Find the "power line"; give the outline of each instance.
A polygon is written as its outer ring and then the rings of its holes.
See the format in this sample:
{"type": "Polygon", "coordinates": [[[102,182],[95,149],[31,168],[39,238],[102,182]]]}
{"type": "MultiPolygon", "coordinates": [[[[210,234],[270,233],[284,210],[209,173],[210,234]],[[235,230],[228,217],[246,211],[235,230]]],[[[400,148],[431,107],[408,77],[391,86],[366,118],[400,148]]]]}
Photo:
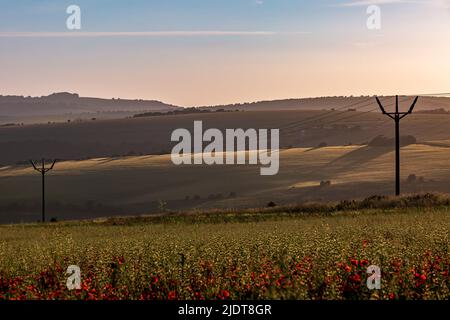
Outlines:
{"type": "MultiPolygon", "coordinates": [[[[345,120],[347,120],[358,117],[363,116],[366,114],[373,112],[379,109],[377,107],[366,111],[354,114],[336,119],[323,123],[321,123],[322,126],[331,125],[338,122],[345,120]]],[[[306,127],[304,126],[291,131],[287,133],[290,134],[297,132],[301,130],[305,130],[310,129],[315,127],[315,125],[311,125],[306,127]]],[[[376,127],[375,128],[381,127],[382,125],[386,124],[387,120],[383,121],[376,127]]],[[[394,103],[390,103],[385,106],[388,107],[395,104],[395,101],[394,103]]],[[[404,98],[401,102],[403,102],[410,99],[404,98]]]]}
{"type": "MultiPolygon", "coordinates": [[[[386,120],[381,121],[381,123],[380,123],[371,129],[373,129],[375,130],[380,128],[384,125],[390,120],[388,119],[384,119],[386,120]]],[[[404,98],[399,102],[401,103],[405,102],[409,100],[409,98],[404,98]]],[[[390,103],[386,105],[385,106],[385,107],[389,107],[395,104],[395,102],[391,102],[393,103],[390,103]]]]}
{"type": "MultiPolygon", "coordinates": [[[[287,128],[298,126],[298,125],[327,118],[329,114],[334,114],[336,110],[337,111],[350,108],[362,103],[364,103],[370,100],[372,100],[372,96],[370,98],[347,105],[331,110],[323,114],[316,115],[306,119],[299,120],[286,124],[282,127],[279,129],[289,129],[287,128]]],[[[355,109],[359,109],[371,105],[372,103],[361,106],[355,108],[355,109]]]]}
{"type": "MultiPolygon", "coordinates": [[[[347,120],[356,117],[378,110],[378,107],[371,109],[366,111],[350,115],[342,118],[334,119],[333,121],[329,122],[322,123],[322,125],[328,125],[336,123],[342,120],[347,120]]],[[[293,132],[300,130],[307,129],[314,127],[315,126],[309,126],[311,127],[307,127],[299,128],[293,132]]],[[[386,105],[387,107],[391,106],[395,104],[395,101],[394,103],[390,103],[386,105]]],[[[366,107],[372,105],[372,103],[367,105],[358,107],[361,108],[366,107]]],[[[401,102],[403,102],[409,100],[408,98],[404,98],[401,102]]]]}
{"type": "Polygon", "coordinates": [[[450,97],[450,93],[427,93],[429,94],[425,93],[421,93],[423,94],[419,94],[407,95],[410,96],[414,96],[431,97],[450,97]]]}
{"type": "MultiPolygon", "coordinates": [[[[372,103],[366,104],[359,106],[356,105],[372,100],[373,97],[369,97],[369,98],[362,101],[358,101],[354,103],[345,105],[341,107],[334,109],[322,114],[316,115],[306,119],[299,120],[283,125],[280,130],[290,129],[291,127],[295,127],[302,124],[314,121],[321,120],[328,118],[336,111],[347,109],[354,107],[358,110],[372,105],[372,103]]],[[[449,93],[437,93],[435,94],[421,94],[424,96],[428,95],[431,96],[435,96],[440,95],[444,96],[446,95],[450,95],[449,93]]],[[[405,95],[401,102],[408,100],[410,96],[419,96],[417,95],[405,95]]],[[[383,99],[388,99],[392,96],[384,96],[383,99]]],[[[390,104],[386,106],[394,105],[395,103],[390,104]]]]}
{"type": "MultiPolygon", "coordinates": [[[[287,128],[293,125],[296,125],[312,121],[313,120],[318,120],[321,118],[325,117],[329,114],[334,112],[337,111],[350,108],[362,103],[364,103],[370,100],[372,100],[372,97],[369,98],[362,101],[358,101],[355,103],[353,103],[331,110],[323,114],[321,114],[304,119],[295,121],[284,125],[285,126],[282,127],[287,128]]],[[[361,107],[356,107],[358,108],[365,107],[363,106],[359,106],[361,107]]]]}
{"type": "MultiPolygon", "coordinates": [[[[321,123],[321,125],[328,125],[336,123],[343,120],[347,120],[352,118],[361,116],[368,113],[372,112],[378,109],[378,107],[371,109],[366,111],[354,114],[336,119],[333,119],[333,120],[329,122],[321,123]]],[[[311,125],[307,127],[305,127],[303,126],[292,131],[289,133],[300,131],[298,130],[303,130],[312,128],[316,125],[311,125]]],[[[369,105],[361,106],[362,107],[360,108],[365,107],[372,105],[373,104],[367,104],[369,105]]]]}

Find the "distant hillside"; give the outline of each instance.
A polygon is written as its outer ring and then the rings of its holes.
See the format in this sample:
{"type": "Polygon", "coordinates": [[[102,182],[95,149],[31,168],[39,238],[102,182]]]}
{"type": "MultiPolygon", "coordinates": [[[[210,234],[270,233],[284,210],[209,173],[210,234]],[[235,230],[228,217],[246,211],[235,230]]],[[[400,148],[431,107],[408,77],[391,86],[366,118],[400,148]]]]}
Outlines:
{"type": "Polygon", "coordinates": [[[8,96],[0,96],[0,114],[2,117],[35,116],[70,114],[95,113],[104,112],[117,112],[121,111],[130,112],[141,112],[145,111],[164,112],[175,110],[179,107],[158,101],[148,100],[106,99],[97,98],[81,97],[77,94],[62,92],[40,97],[8,96]]]}
{"type": "MultiPolygon", "coordinates": [[[[192,132],[194,120],[202,120],[204,129],[216,128],[224,132],[228,128],[280,128],[280,148],[331,146],[366,144],[382,134],[388,139],[394,135],[394,122],[377,111],[367,113],[350,111],[308,111],[290,110],[283,111],[207,112],[201,113],[108,120],[86,121],[17,126],[0,126],[0,165],[20,163],[28,164],[28,159],[52,158],[65,159],[81,159],[101,157],[114,157],[126,155],[167,154],[176,143],[171,141],[171,135],[174,129],[186,128],[192,132]]],[[[437,144],[450,140],[450,114],[431,114],[415,113],[402,120],[401,132],[402,136],[412,135],[418,143],[431,142],[437,144]]],[[[389,141],[382,144],[389,145],[389,141]]]]}
{"type": "MultiPolygon", "coordinates": [[[[276,100],[225,105],[205,106],[190,108],[185,108],[153,100],[133,99],[108,99],[81,97],[76,93],[61,92],[41,97],[5,96],[0,95],[0,126],[57,122],[75,122],[80,121],[122,119],[137,116],[152,116],[161,115],[166,113],[179,115],[189,113],[200,113],[210,111],[277,111],[286,110],[305,111],[309,110],[316,111],[328,110],[345,111],[363,111],[379,109],[373,96],[348,97],[342,96],[276,100]]],[[[450,97],[421,97],[416,107],[416,112],[429,112],[437,110],[444,113],[450,110],[450,97]]],[[[414,97],[400,96],[401,110],[408,108],[414,97]]],[[[393,108],[394,97],[390,96],[380,97],[388,110],[393,108]]]]}
{"type": "MultiPolygon", "coordinates": [[[[289,99],[265,101],[261,101],[249,103],[241,103],[225,105],[209,106],[204,106],[200,108],[226,109],[254,111],[289,110],[312,110],[335,109],[357,108],[366,109],[377,108],[376,102],[373,96],[345,97],[341,95],[336,97],[321,97],[311,98],[289,99]]],[[[450,110],[450,97],[420,97],[416,107],[416,111],[420,110],[425,111],[440,109],[446,110],[450,110]]],[[[409,99],[412,103],[414,96],[400,96],[399,98],[402,103],[408,107],[409,99]]],[[[380,96],[381,100],[387,103],[394,102],[395,97],[391,96],[380,96]]]]}

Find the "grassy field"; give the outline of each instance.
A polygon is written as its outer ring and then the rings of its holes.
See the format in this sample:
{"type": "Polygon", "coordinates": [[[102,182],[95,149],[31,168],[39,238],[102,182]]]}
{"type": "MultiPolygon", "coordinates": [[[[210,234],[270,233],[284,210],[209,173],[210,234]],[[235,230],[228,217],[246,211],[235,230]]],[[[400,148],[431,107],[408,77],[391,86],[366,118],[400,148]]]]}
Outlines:
{"type": "MultiPolygon", "coordinates": [[[[54,217],[60,220],[89,218],[112,215],[157,213],[163,211],[222,208],[246,208],[265,207],[270,200],[281,205],[293,204],[308,201],[334,201],[367,197],[375,194],[384,195],[393,193],[394,163],[394,153],[391,147],[338,146],[322,148],[296,148],[280,151],[280,170],[278,176],[259,176],[259,165],[237,166],[196,166],[192,165],[178,166],[171,164],[170,155],[109,158],[101,158],[79,161],[68,161],[57,163],[55,170],[48,173],[46,186],[48,219],[54,217]],[[322,180],[331,182],[331,186],[319,187],[322,180]]],[[[450,171],[448,165],[450,147],[439,145],[416,144],[402,148],[402,192],[408,193],[421,192],[450,192],[450,171]],[[411,173],[424,180],[407,183],[407,178],[411,173]]],[[[39,175],[28,166],[12,166],[0,168],[0,223],[21,222],[35,222],[40,218],[41,180],[39,175]]]]}
{"type": "Polygon", "coordinates": [[[226,215],[218,214],[214,223],[207,219],[193,221],[184,216],[176,216],[164,222],[122,219],[121,223],[108,219],[86,222],[68,222],[45,225],[0,226],[0,299],[285,299],[450,299],[450,264],[449,247],[450,213],[448,207],[431,208],[387,209],[371,209],[310,214],[285,215],[281,212],[275,215],[242,213],[229,220],[226,215]],[[80,290],[67,291],[65,270],[70,265],[78,265],[81,269],[82,282],[80,290]],[[370,264],[381,267],[381,290],[368,291],[366,269],[370,264]]]}

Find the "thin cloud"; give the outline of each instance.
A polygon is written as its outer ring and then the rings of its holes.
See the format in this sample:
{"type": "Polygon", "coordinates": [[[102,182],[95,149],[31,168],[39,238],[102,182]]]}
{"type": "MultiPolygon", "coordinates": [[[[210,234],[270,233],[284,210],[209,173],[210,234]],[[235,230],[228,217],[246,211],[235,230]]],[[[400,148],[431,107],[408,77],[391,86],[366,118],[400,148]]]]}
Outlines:
{"type": "Polygon", "coordinates": [[[415,3],[418,1],[402,0],[355,0],[357,1],[352,1],[340,4],[337,6],[344,7],[353,7],[364,6],[375,5],[388,4],[409,3],[415,3]]]}
{"type": "Polygon", "coordinates": [[[450,8],[450,0],[354,0],[352,1],[346,2],[336,6],[343,7],[354,7],[374,5],[393,4],[411,4],[432,5],[446,8],[450,8]]]}
{"type": "Polygon", "coordinates": [[[157,31],[135,32],[87,32],[70,31],[66,32],[0,32],[0,37],[9,37],[13,38],[17,37],[36,38],[68,37],[185,37],[208,36],[263,36],[286,35],[295,35],[308,34],[308,32],[284,32],[262,31],[157,31]]]}
{"type": "Polygon", "coordinates": [[[378,42],[372,41],[368,41],[366,42],[356,42],[351,44],[355,47],[362,48],[366,48],[375,47],[381,44],[378,42]]]}

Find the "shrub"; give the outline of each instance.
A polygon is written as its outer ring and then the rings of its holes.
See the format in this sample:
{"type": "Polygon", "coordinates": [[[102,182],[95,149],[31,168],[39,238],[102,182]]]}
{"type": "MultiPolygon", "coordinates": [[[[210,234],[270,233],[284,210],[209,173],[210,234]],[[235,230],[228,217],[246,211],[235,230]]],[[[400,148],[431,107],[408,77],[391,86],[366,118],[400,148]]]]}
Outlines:
{"type": "Polygon", "coordinates": [[[327,180],[328,181],[321,181],[320,183],[320,187],[327,187],[331,186],[331,181],[327,180]]]}
{"type": "Polygon", "coordinates": [[[419,177],[414,174],[410,174],[407,179],[407,183],[412,184],[423,184],[425,182],[425,178],[423,176],[419,176],[419,177]]]}
{"type": "MultiPolygon", "coordinates": [[[[368,145],[374,147],[381,147],[394,146],[395,144],[395,138],[388,138],[382,135],[379,135],[371,140],[368,145]]],[[[417,140],[414,136],[410,135],[406,136],[401,136],[400,139],[400,145],[402,146],[406,146],[412,144],[416,144],[417,140]]]]}
{"type": "Polygon", "coordinates": [[[407,179],[407,183],[413,183],[417,181],[417,176],[414,174],[410,174],[407,179]]]}

